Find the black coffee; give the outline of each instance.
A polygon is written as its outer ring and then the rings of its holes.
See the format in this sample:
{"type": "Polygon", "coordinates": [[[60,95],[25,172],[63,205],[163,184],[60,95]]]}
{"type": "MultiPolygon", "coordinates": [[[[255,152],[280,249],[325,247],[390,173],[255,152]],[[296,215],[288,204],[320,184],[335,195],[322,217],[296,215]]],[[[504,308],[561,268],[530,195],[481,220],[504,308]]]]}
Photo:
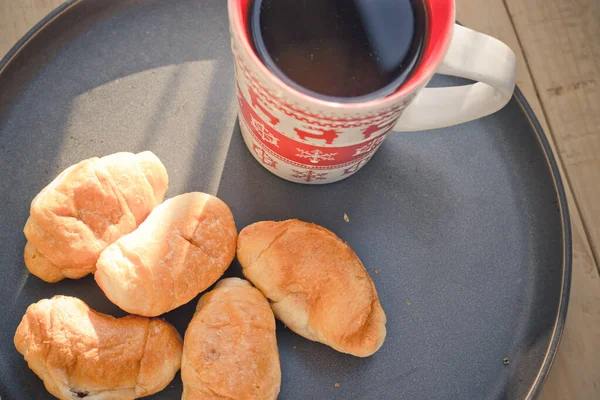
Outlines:
{"type": "Polygon", "coordinates": [[[398,88],[410,75],[418,61],[425,40],[426,16],[423,0],[254,0],[249,15],[250,34],[256,51],[267,67],[282,78],[287,78],[300,87],[321,95],[350,98],[371,94],[386,95],[398,88]]]}

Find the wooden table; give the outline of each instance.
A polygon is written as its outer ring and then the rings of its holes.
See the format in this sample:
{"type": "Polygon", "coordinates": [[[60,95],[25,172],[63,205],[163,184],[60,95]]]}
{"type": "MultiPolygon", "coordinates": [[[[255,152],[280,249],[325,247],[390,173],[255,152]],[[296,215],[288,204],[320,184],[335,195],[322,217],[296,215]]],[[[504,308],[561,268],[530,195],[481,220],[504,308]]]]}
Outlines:
{"type": "MultiPolygon", "coordinates": [[[[530,103],[549,138],[560,163],[569,201],[573,232],[573,270],[571,294],[566,327],[555,362],[540,397],[544,400],[600,400],[600,280],[598,270],[600,251],[600,0],[457,0],[457,17],[463,24],[496,37],[510,45],[518,57],[517,83],[530,103]]],[[[5,53],[30,28],[59,4],[63,0],[0,0],[0,55],[5,53]]]]}

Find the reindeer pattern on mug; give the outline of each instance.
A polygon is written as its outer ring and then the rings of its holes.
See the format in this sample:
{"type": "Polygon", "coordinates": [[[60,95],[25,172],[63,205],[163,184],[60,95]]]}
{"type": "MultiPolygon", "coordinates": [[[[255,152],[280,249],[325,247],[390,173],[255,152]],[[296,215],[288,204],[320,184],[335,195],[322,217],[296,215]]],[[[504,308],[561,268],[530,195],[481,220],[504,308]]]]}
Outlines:
{"type": "Polygon", "coordinates": [[[245,142],[256,160],[269,170],[292,181],[303,183],[325,183],[340,180],[357,171],[372,157],[405,108],[412,98],[387,110],[371,115],[325,115],[317,110],[312,110],[284,101],[280,95],[269,89],[246,64],[233,44],[233,50],[237,80],[237,97],[239,104],[240,125],[245,142]]]}

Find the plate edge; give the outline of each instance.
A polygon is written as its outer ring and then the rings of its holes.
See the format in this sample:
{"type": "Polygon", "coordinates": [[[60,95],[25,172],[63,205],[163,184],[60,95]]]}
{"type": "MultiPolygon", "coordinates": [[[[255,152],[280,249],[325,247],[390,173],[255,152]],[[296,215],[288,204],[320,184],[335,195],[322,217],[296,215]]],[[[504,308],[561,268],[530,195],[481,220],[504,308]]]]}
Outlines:
{"type": "MultiPolygon", "coordinates": [[[[570,291],[572,270],[572,237],[569,210],[563,183],[556,159],[553,153],[548,139],[531,107],[519,87],[515,86],[514,97],[529,120],[544,153],[553,178],[555,188],[558,196],[563,234],[563,263],[562,284],[557,317],[548,349],[540,369],[525,399],[530,400],[537,398],[550,371],[556,355],[564,329],[568,307],[570,291]]],[[[83,0],[67,0],[32,27],[20,40],[16,42],[0,61],[0,76],[10,63],[31,40],[53,21],[72,7],[83,0]]]]}
{"type": "Polygon", "coordinates": [[[30,41],[48,25],[66,11],[82,0],[67,0],[52,11],[31,28],[27,33],[13,45],[0,61],[0,74],[4,73],[3,72],[10,63],[30,41]]]}
{"type": "Polygon", "coordinates": [[[555,189],[558,197],[563,234],[563,267],[561,292],[556,320],[548,348],[541,367],[525,399],[532,400],[537,398],[550,371],[560,344],[565,325],[571,288],[572,262],[572,237],[571,222],[567,199],[560,171],[549,141],[536,116],[521,90],[515,85],[514,97],[526,115],[535,133],[544,153],[553,178],[555,189]]]}

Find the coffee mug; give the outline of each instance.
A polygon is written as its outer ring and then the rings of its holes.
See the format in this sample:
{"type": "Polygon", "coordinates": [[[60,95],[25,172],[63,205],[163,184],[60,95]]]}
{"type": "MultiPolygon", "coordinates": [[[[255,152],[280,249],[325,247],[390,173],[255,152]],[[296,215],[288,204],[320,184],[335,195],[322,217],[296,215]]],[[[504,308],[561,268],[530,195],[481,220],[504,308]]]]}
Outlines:
{"type": "Polygon", "coordinates": [[[369,161],[390,131],[416,131],[451,126],[486,116],[501,109],[512,97],[515,84],[515,56],[509,47],[497,39],[455,24],[455,0],[425,0],[428,22],[426,43],[420,60],[409,79],[393,93],[387,96],[362,102],[334,102],[304,93],[283,82],[265,66],[255,52],[249,35],[248,16],[251,0],[228,0],[231,42],[234,59],[240,127],[244,141],[252,154],[267,170],[289,181],[306,184],[323,184],[335,182],[351,176],[369,161]],[[466,78],[477,82],[469,85],[437,88],[425,87],[435,73],[466,78]]]}

